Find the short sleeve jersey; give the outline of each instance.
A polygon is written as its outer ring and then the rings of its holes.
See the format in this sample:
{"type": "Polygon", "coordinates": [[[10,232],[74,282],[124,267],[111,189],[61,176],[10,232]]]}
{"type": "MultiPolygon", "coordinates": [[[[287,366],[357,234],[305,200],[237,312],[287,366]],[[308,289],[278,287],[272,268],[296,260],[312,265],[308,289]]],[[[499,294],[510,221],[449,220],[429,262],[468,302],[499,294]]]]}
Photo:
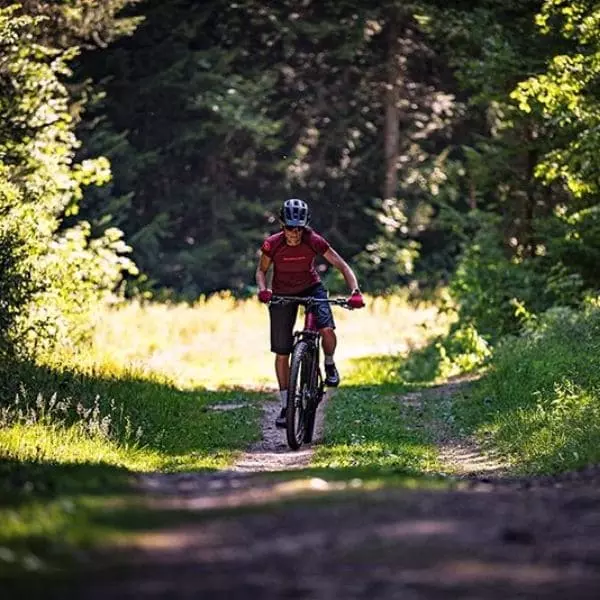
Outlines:
{"type": "Polygon", "coordinates": [[[315,258],[327,252],[331,245],[321,236],[308,227],[303,233],[301,243],[297,246],[287,246],[285,239],[285,234],[280,232],[265,239],[261,247],[262,252],[272,260],[274,270],[272,286],[274,294],[287,294],[292,295],[305,290],[315,284],[320,282],[320,278],[315,267],[315,258]]]}

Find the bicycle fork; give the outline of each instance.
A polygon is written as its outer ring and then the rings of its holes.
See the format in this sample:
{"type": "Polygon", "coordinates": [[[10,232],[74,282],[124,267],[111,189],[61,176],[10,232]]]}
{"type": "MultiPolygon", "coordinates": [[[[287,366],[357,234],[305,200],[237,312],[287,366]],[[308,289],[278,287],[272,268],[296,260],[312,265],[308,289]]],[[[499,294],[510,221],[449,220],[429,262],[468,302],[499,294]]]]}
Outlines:
{"type": "Polygon", "coordinates": [[[320,335],[317,331],[305,330],[295,334],[295,344],[301,340],[305,341],[308,345],[309,349],[310,363],[307,367],[309,375],[308,380],[308,389],[310,394],[308,398],[309,403],[315,410],[320,402],[324,393],[325,386],[320,367],[320,335]]]}

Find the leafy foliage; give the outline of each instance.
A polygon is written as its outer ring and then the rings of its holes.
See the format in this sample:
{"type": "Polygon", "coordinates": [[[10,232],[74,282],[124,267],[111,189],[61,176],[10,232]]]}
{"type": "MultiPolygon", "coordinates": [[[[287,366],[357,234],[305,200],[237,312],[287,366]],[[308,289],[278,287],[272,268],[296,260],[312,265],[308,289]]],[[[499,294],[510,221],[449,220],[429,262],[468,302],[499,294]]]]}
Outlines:
{"type": "Polygon", "coordinates": [[[513,460],[516,469],[526,472],[553,473],[581,467],[598,461],[598,442],[600,438],[600,413],[597,400],[600,383],[597,370],[592,365],[600,343],[600,314],[597,308],[584,312],[578,312],[562,307],[555,307],[530,323],[524,335],[506,340],[496,351],[490,372],[468,399],[456,405],[455,412],[459,425],[465,433],[476,433],[513,460]]]}
{"type": "Polygon", "coordinates": [[[119,281],[124,271],[135,269],[132,262],[119,255],[129,249],[121,240],[121,232],[114,230],[93,241],[89,240],[89,227],[82,223],[69,230],[59,231],[62,215],[82,198],[82,185],[105,182],[109,175],[108,162],[102,158],[74,164],[73,158],[78,142],[73,132],[74,122],[69,110],[69,92],[61,80],[70,74],[68,64],[76,50],[61,51],[41,45],[43,18],[27,16],[15,6],[0,10],[0,44],[2,51],[0,62],[0,102],[3,118],[0,128],[0,241],[2,300],[0,307],[1,349],[4,353],[31,349],[80,332],[89,324],[95,303],[103,300],[119,281]]]}

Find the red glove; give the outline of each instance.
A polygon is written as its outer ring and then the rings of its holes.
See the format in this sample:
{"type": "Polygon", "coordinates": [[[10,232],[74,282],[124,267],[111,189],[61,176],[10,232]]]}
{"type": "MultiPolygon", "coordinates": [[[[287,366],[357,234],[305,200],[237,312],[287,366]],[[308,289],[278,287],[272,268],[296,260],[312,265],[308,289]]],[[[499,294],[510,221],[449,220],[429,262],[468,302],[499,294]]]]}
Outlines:
{"type": "Polygon", "coordinates": [[[268,289],[263,289],[265,290],[260,290],[258,293],[258,297],[261,303],[268,303],[270,302],[273,295],[273,294],[272,290],[268,289]]]}
{"type": "Polygon", "coordinates": [[[361,292],[358,290],[354,290],[351,296],[347,301],[349,308],[356,309],[361,308],[365,306],[363,298],[361,292]]]}

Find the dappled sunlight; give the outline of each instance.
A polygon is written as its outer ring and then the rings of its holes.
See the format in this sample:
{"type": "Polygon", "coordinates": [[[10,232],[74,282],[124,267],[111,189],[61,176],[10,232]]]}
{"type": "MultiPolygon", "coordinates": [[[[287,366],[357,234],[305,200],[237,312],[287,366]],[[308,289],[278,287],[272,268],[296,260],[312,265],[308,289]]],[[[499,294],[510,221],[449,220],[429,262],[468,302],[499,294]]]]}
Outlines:
{"type": "MultiPolygon", "coordinates": [[[[148,377],[159,373],[168,377],[178,386],[187,388],[201,386],[211,389],[227,386],[274,386],[273,357],[269,348],[269,328],[268,309],[254,299],[238,300],[226,293],[201,299],[194,305],[141,304],[135,301],[117,309],[109,310],[98,317],[98,324],[87,357],[88,362],[105,362],[117,369],[130,368],[148,377]]],[[[405,353],[411,348],[422,345],[428,337],[445,330],[447,318],[440,316],[434,306],[413,307],[401,296],[367,298],[367,309],[353,311],[335,310],[339,342],[336,355],[340,364],[368,355],[405,353]]],[[[295,327],[300,328],[302,323],[300,316],[295,327]]]]}
{"type": "Polygon", "coordinates": [[[368,440],[368,435],[355,435],[354,443],[330,445],[318,448],[313,463],[316,467],[343,468],[358,466],[370,466],[379,470],[393,469],[402,472],[424,473],[432,470],[436,463],[436,456],[431,447],[424,444],[405,442],[394,447],[387,443],[368,440]]]}

